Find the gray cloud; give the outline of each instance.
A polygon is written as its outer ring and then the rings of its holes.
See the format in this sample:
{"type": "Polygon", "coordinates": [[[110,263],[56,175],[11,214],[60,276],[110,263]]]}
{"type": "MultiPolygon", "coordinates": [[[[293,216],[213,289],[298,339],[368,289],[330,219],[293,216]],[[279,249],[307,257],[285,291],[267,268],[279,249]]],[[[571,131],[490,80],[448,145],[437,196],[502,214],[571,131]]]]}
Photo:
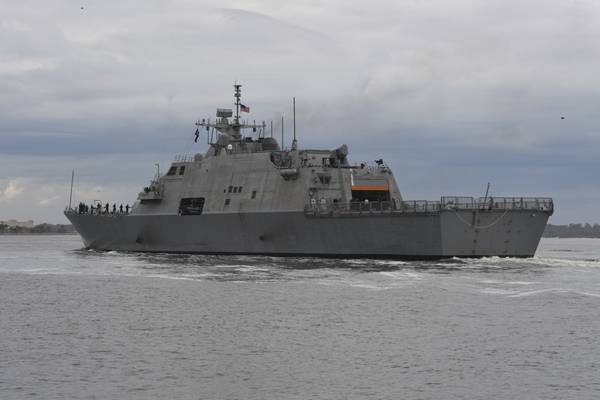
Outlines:
{"type": "MultiPolygon", "coordinates": [[[[600,3],[589,1],[462,1],[451,3],[441,1],[273,2],[124,1],[110,4],[88,1],[77,3],[59,0],[42,4],[33,1],[3,2],[0,28],[0,156],[4,168],[0,178],[1,194],[22,185],[21,195],[41,202],[64,192],[64,180],[45,177],[47,169],[67,180],[71,168],[81,169],[89,187],[103,187],[110,194],[134,200],[137,188],[145,183],[156,161],[166,164],[174,153],[193,153],[204,148],[191,144],[194,119],[214,114],[214,107],[231,105],[231,83],[236,78],[244,84],[244,99],[252,106],[251,118],[279,121],[280,112],[290,117],[290,96],[296,96],[301,143],[308,147],[333,147],[347,142],[355,159],[387,158],[396,170],[396,177],[408,197],[436,198],[444,192],[478,194],[489,180],[499,192],[552,195],[561,199],[555,222],[598,220],[587,205],[599,202],[598,183],[600,164],[595,150],[600,146],[597,106],[600,99],[598,68],[600,57],[600,3]],[[41,181],[56,188],[35,191],[41,181]],[[114,160],[111,165],[97,160],[114,160]]],[[[25,207],[4,197],[0,219],[27,214],[35,204],[25,207]]],[[[47,200],[36,218],[55,221],[60,218],[59,199],[47,200]]]]}

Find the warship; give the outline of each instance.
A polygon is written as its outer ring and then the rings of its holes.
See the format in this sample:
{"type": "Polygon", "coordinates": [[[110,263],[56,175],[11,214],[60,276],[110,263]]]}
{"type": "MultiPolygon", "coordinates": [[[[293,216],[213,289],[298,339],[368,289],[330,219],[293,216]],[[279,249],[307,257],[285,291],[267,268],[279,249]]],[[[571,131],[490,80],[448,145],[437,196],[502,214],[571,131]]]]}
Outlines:
{"type": "Polygon", "coordinates": [[[196,122],[196,142],[201,131],[206,131],[207,153],[176,157],[164,175],[159,172],[139,194],[131,210],[99,203],[90,207],[80,203],[79,208],[66,207],[65,214],[80,235],[86,248],[100,250],[289,256],[311,256],[345,258],[438,259],[457,257],[533,257],[554,205],[551,198],[527,197],[470,197],[444,196],[435,201],[403,199],[392,171],[382,159],[369,163],[350,163],[346,144],[334,149],[299,149],[295,133],[295,99],[294,104],[294,139],[289,148],[283,148],[273,136],[272,123],[269,136],[265,123],[248,123],[240,118],[240,112],[251,111],[241,101],[241,85],[234,84],[235,109],[217,109],[216,120],[205,119],[196,122]]]}

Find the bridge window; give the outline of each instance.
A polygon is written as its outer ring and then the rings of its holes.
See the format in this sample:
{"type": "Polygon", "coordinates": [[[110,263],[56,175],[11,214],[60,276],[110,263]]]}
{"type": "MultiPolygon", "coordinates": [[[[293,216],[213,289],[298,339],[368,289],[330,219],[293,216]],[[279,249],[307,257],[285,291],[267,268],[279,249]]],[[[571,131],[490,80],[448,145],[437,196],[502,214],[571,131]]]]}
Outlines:
{"type": "Polygon", "coordinates": [[[228,192],[231,193],[233,189],[233,186],[229,186],[228,188],[228,192]]]}
{"type": "Polygon", "coordinates": [[[199,198],[183,198],[180,200],[179,213],[181,215],[201,215],[205,201],[205,198],[201,197],[199,198]]]}
{"type": "Polygon", "coordinates": [[[238,187],[234,187],[233,189],[233,193],[237,193],[238,191],[238,187]]]}
{"type": "Polygon", "coordinates": [[[181,166],[179,170],[179,175],[183,175],[185,172],[185,166],[181,166]]]}
{"type": "Polygon", "coordinates": [[[326,174],[318,173],[317,175],[319,180],[321,184],[329,184],[331,180],[331,176],[326,174]]]}
{"type": "Polygon", "coordinates": [[[177,167],[175,166],[171,166],[167,173],[167,177],[168,176],[176,175],[177,169],[177,167]]]}
{"type": "Polygon", "coordinates": [[[226,199],[225,200],[224,205],[226,206],[230,205],[230,199],[228,198],[226,199]]]}
{"type": "Polygon", "coordinates": [[[238,193],[241,193],[242,191],[242,186],[238,187],[238,193]]]}

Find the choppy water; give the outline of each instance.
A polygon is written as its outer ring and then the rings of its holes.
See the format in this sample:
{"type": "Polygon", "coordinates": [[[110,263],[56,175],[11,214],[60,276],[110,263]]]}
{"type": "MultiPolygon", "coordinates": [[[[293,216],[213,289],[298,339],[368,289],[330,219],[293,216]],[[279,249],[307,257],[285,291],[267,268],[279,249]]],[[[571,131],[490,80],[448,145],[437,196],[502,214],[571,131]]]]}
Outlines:
{"type": "Polygon", "coordinates": [[[77,236],[0,236],[0,398],[177,399],[543,399],[600,399],[600,239],[544,239],[535,259],[448,260],[439,262],[412,262],[328,259],[105,253],[82,250],[77,236]]]}

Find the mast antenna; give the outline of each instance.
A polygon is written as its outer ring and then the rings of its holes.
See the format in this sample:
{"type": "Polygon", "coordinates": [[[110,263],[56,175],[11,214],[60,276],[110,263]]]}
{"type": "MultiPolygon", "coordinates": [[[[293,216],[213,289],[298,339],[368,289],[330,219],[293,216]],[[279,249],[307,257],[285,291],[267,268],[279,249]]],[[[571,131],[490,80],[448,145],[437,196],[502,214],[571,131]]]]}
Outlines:
{"type": "Polygon", "coordinates": [[[70,189],[69,206],[69,210],[71,210],[72,200],[73,187],[74,177],[74,170],[73,168],[72,173],[70,189]]]}
{"type": "Polygon", "coordinates": [[[487,202],[487,201],[490,189],[490,181],[489,183],[488,181],[487,186],[484,199],[484,206],[487,202]]]}
{"type": "Polygon", "coordinates": [[[293,97],[293,135],[292,150],[296,150],[297,148],[296,129],[296,121],[295,102],[295,97],[293,97]]]}
{"type": "Polygon", "coordinates": [[[236,124],[239,124],[239,112],[241,93],[241,86],[243,85],[237,84],[237,80],[234,85],[235,92],[234,94],[235,100],[236,98],[235,104],[236,108],[235,121],[236,124]]]}
{"type": "Polygon", "coordinates": [[[283,152],[284,148],[284,117],[282,114],[281,121],[281,149],[283,152]]]}

